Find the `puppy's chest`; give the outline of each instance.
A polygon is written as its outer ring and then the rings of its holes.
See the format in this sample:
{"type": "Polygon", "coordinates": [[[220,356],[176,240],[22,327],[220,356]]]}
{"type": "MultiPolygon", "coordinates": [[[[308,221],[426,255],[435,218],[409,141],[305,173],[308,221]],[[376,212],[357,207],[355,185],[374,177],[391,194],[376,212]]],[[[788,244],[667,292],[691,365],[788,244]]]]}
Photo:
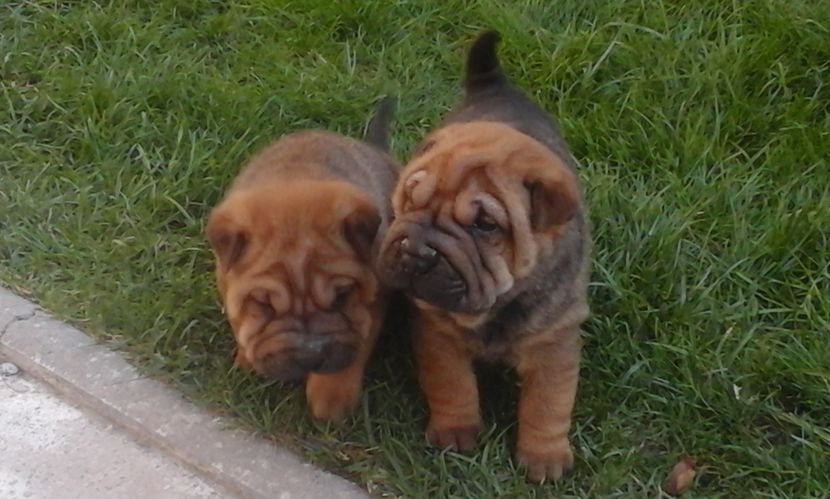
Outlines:
{"type": "Polygon", "coordinates": [[[528,328],[530,310],[518,300],[508,304],[503,307],[484,323],[474,329],[466,330],[464,334],[466,338],[474,348],[478,357],[487,361],[497,361],[509,356],[512,348],[520,339],[530,333],[528,328]]]}

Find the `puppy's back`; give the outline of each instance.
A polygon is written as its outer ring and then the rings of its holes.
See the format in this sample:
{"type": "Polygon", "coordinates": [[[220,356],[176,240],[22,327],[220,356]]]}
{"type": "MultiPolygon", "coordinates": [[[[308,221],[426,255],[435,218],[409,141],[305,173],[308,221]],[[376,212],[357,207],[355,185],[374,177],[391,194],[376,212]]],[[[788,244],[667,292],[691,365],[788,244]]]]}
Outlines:
{"type": "Polygon", "coordinates": [[[571,169],[575,169],[575,163],[554,119],[538,105],[528,98],[523,92],[512,85],[503,70],[498,58],[496,47],[501,37],[496,31],[487,31],[479,36],[470,47],[467,58],[464,83],[465,99],[443,121],[442,126],[456,122],[489,121],[502,122],[535,139],[544,144],[565,161],[571,169]]]}

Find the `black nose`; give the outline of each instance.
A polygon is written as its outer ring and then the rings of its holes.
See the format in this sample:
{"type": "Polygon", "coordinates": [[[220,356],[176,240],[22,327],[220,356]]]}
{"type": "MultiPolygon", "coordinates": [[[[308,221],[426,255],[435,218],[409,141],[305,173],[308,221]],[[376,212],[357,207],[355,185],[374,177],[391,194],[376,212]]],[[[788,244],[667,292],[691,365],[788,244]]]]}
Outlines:
{"type": "Polygon", "coordinates": [[[323,356],[311,354],[311,355],[302,354],[294,357],[294,361],[297,366],[306,371],[314,371],[318,369],[323,363],[325,359],[323,356]]]}
{"type": "Polygon", "coordinates": [[[325,336],[314,337],[304,341],[302,345],[296,352],[294,356],[294,362],[300,367],[308,371],[312,371],[317,369],[322,365],[326,358],[332,341],[331,337],[325,336]]]}
{"type": "Polygon", "coordinates": [[[410,242],[409,238],[405,238],[400,242],[401,256],[401,264],[405,273],[418,275],[425,273],[435,266],[439,258],[436,250],[428,245],[415,245],[410,242]]]}

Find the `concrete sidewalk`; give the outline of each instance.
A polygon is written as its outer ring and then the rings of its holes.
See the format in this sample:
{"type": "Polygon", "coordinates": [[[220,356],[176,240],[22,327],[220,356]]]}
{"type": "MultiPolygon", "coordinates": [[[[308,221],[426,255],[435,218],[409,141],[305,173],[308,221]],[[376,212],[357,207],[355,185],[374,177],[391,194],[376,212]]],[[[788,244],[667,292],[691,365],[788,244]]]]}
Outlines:
{"type": "Polygon", "coordinates": [[[0,287],[0,363],[10,363],[0,368],[0,496],[4,499],[29,498],[208,498],[231,497],[258,498],[356,498],[368,495],[352,483],[302,462],[296,455],[242,431],[230,429],[227,421],[185,401],[182,396],[167,386],[144,377],[118,355],[67,324],[52,319],[33,304],[0,287]]]}
{"type": "Polygon", "coordinates": [[[124,498],[136,495],[161,499],[220,498],[227,494],[215,485],[189,471],[162,452],[139,444],[119,429],[95,416],[77,408],[48,391],[45,386],[21,372],[0,378],[0,484],[0,497],[9,499],[16,498],[70,499],[82,496],[124,498]]]}

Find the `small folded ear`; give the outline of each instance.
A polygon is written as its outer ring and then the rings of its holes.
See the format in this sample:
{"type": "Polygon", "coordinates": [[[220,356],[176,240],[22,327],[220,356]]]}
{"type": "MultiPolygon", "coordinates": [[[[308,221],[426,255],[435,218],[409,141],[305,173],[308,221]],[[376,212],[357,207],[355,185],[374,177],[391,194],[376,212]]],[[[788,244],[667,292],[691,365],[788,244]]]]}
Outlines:
{"type": "Polygon", "coordinates": [[[225,272],[240,260],[249,241],[247,233],[241,225],[225,210],[218,208],[211,213],[206,229],[207,239],[221,267],[225,272]]]}
{"type": "Polygon", "coordinates": [[[550,174],[541,176],[530,176],[524,180],[524,186],[529,191],[530,203],[530,223],[534,232],[543,232],[569,222],[576,214],[579,208],[579,194],[577,184],[573,174],[564,167],[559,167],[550,174]]]}
{"type": "Polygon", "coordinates": [[[378,231],[381,222],[381,218],[378,210],[368,202],[360,203],[360,204],[343,219],[343,233],[345,238],[353,248],[356,254],[362,259],[367,262],[371,260],[374,241],[378,231]]]}

